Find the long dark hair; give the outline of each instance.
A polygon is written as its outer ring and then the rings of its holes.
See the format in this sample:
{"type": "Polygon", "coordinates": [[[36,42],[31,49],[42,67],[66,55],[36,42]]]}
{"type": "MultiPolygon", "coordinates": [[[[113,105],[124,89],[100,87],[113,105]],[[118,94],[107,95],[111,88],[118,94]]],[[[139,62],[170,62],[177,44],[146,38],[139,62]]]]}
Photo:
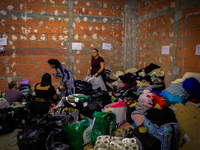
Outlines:
{"type": "Polygon", "coordinates": [[[47,61],[49,62],[48,63],[52,65],[55,65],[56,70],[58,68],[62,69],[61,63],[56,59],[51,59],[47,61]]]}
{"type": "Polygon", "coordinates": [[[45,86],[52,85],[51,80],[51,75],[49,73],[45,73],[42,77],[41,86],[45,86]]]}
{"type": "MultiPolygon", "coordinates": [[[[98,49],[94,48],[92,49],[95,50],[97,53],[98,55],[98,49]]],[[[92,59],[94,59],[94,57],[92,55],[92,59]]]]}

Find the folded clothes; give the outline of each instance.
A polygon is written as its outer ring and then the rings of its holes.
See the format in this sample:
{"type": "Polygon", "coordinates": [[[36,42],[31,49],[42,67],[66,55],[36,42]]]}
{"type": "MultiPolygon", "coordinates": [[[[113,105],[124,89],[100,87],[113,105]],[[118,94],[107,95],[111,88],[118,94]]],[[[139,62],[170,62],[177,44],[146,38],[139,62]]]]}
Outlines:
{"type": "Polygon", "coordinates": [[[124,102],[120,101],[118,103],[111,105],[111,108],[115,108],[127,106],[126,105],[124,102]]]}

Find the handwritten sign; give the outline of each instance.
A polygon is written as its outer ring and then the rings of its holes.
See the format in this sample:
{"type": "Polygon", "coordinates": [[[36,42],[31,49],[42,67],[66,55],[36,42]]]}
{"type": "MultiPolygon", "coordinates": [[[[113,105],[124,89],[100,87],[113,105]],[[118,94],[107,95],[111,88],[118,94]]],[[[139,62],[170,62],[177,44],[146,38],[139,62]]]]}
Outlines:
{"type": "Polygon", "coordinates": [[[80,43],[72,43],[72,50],[82,50],[82,44],[80,43]]]}
{"type": "Polygon", "coordinates": [[[7,45],[7,38],[0,38],[0,45],[7,45]]]}
{"type": "Polygon", "coordinates": [[[102,45],[102,49],[107,50],[111,50],[111,44],[107,43],[103,43],[102,45]]]}
{"type": "Polygon", "coordinates": [[[170,46],[162,46],[162,54],[169,54],[170,46]]]}
{"type": "Polygon", "coordinates": [[[200,45],[198,45],[200,44],[196,45],[196,50],[195,55],[200,55],[200,45]]]}

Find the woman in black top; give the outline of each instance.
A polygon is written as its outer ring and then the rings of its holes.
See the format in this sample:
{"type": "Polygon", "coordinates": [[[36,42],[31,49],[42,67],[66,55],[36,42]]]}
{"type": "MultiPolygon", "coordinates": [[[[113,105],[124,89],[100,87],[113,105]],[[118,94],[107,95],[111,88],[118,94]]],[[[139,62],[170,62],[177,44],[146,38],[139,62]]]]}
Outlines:
{"type": "Polygon", "coordinates": [[[52,85],[51,80],[51,75],[49,73],[45,73],[42,77],[42,79],[41,83],[36,84],[35,87],[36,98],[34,103],[33,106],[33,113],[39,117],[45,116],[43,115],[47,113],[48,113],[50,106],[51,105],[50,100],[57,100],[57,95],[55,89],[52,85]]]}

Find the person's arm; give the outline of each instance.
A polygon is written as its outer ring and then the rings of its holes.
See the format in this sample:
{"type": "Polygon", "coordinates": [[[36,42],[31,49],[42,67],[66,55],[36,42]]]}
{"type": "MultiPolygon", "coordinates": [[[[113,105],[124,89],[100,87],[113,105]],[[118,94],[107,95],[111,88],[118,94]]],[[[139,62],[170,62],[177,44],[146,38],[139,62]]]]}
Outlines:
{"type": "Polygon", "coordinates": [[[96,72],[98,73],[95,73],[94,77],[98,76],[98,74],[99,74],[103,71],[105,66],[105,62],[100,62],[100,66],[101,68],[96,72]]]}
{"type": "Polygon", "coordinates": [[[87,75],[90,75],[92,67],[91,65],[87,73],[87,75]]]}
{"type": "Polygon", "coordinates": [[[57,100],[58,96],[57,98],[57,94],[54,94],[53,97],[54,100],[57,100]]]}

